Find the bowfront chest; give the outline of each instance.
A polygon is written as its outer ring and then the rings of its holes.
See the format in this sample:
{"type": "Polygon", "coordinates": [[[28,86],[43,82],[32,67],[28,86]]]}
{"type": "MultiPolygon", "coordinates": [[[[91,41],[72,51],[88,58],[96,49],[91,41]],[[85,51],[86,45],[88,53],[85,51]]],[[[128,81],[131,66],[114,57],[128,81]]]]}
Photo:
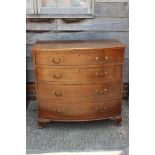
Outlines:
{"type": "Polygon", "coordinates": [[[36,91],[38,106],[38,125],[41,129],[44,126],[46,122],[55,121],[86,121],[107,119],[111,119],[115,120],[117,124],[120,124],[122,120],[121,114],[122,96],[122,88],[123,66],[124,54],[125,46],[119,42],[115,40],[103,40],[99,41],[61,41],[37,42],[33,47],[33,57],[35,76],[36,91]]]}

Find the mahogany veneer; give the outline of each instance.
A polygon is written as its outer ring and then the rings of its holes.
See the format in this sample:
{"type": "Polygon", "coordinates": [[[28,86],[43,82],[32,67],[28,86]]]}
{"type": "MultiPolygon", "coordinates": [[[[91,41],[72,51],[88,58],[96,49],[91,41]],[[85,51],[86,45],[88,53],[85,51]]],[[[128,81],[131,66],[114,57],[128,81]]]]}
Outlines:
{"type": "Polygon", "coordinates": [[[119,125],[122,120],[121,114],[122,94],[122,86],[123,66],[124,54],[125,46],[119,42],[115,40],[102,40],[100,41],[59,41],[37,42],[33,47],[33,58],[35,74],[35,78],[38,107],[38,126],[43,127],[46,122],[55,121],[86,121],[106,119],[114,119],[119,125]]]}

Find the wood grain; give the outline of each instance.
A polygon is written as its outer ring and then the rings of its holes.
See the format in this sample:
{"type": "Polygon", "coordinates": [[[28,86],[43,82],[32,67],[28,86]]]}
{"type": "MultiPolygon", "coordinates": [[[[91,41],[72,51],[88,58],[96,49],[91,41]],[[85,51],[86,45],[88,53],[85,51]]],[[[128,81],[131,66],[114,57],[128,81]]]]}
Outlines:
{"type": "Polygon", "coordinates": [[[122,67],[121,65],[109,66],[105,66],[101,65],[103,66],[93,67],[78,67],[80,68],[74,67],[64,67],[64,66],[60,68],[59,66],[57,67],[37,67],[36,70],[38,76],[37,77],[38,82],[42,82],[46,81],[48,82],[65,83],[100,83],[101,80],[121,80],[122,76],[121,78],[122,67]],[[80,82],[79,80],[80,78],[80,82]]]}
{"type": "MultiPolygon", "coordinates": [[[[26,85],[26,98],[27,102],[31,101],[32,100],[36,100],[35,85],[35,83],[33,82],[27,82],[26,85]]],[[[122,99],[128,99],[129,97],[129,83],[123,82],[122,95],[122,99]]]]}
{"type": "MultiPolygon", "coordinates": [[[[28,82],[34,82],[34,74],[32,62],[30,62],[32,63],[26,66],[28,66],[27,69],[26,73],[27,81],[28,82]]],[[[123,82],[129,82],[129,68],[128,59],[126,60],[125,58],[125,65],[123,73],[124,73],[123,80],[123,82]]]]}
{"type": "Polygon", "coordinates": [[[49,118],[50,120],[63,121],[81,121],[102,119],[118,115],[119,114],[120,116],[121,112],[120,110],[121,104],[121,99],[116,99],[103,101],[99,101],[95,102],[87,101],[75,103],[76,102],[64,102],[56,101],[54,102],[42,100],[39,101],[39,108],[41,109],[39,115],[40,118],[49,118]]]}
{"type": "MultiPolygon", "coordinates": [[[[34,69],[32,61],[32,57],[28,57],[27,60],[27,82],[34,82],[34,73],[33,69],[34,69]]],[[[129,82],[129,59],[125,59],[124,62],[124,68],[123,72],[124,74],[123,78],[123,82],[129,82]]]]}
{"type": "Polygon", "coordinates": [[[121,104],[123,80],[123,72],[124,52],[125,46],[119,42],[115,40],[104,40],[100,41],[52,41],[38,42],[32,47],[33,56],[35,79],[36,87],[37,101],[39,105],[39,112],[38,127],[44,127],[45,123],[53,120],[69,121],[74,120],[78,121],[83,120],[83,121],[88,120],[87,121],[104,118],[103,119],[109,118],[116,120],[117,124],[120,124],[122,119],[121,114],[121,104]],[[107,71],[110,76],[104,79],[100,77],[105,77],[105,71],[103,74],[103,69],[107,71]],[[110,102],[107,100],[111,100],[110,102]]]}
{"type": "MultiPolygon", "coordinates": [[[[112,81],[112,80],[109,82],[91,84],[66,84],[42,83],[38,83],[37,86],[38,91],[37,92],[39,100],[41,99],[48,100],[58,100],[56,101],[62,100],[66,100],[69,102],[94,100],[103,100],[108,98],[121,97],[121,81],[112,81]]],[[[80,83],[81,83],[81,81],[77,82],[80,83]]],[[[101,82],[101,80],[99,81],[101,82]]]]}
{"type": "Polygon", "coordinates": [[[51,30],[68,31],[75,31],[94,30],[111,31],[128,31],[129,29],[129,27],[128,18],[114,18],[100,17],[96,17],[98,18],[90,19],[84,19],[78,22],[71,23],[67,23],[64,21],[60,19],[56,19],[55,21],[51,22],[42,22],[38,23],[34,22],[27,22],[27,24],[26,28],[28,31],[33,30],[33,31],[35,30],[39,31],[44,30],[50,31],[51,30]]]}

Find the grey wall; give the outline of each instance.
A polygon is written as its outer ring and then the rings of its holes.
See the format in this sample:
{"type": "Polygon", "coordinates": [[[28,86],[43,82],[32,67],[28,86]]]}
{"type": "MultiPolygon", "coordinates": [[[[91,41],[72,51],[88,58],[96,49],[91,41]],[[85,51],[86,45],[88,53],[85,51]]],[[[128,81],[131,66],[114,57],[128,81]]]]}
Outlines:
{"type": "MultiPolygon", "coordinates": [[[[60,19],[27,19],[27,39],[26,37],[27,43],[27,50],[26,54],[27,58],[27,81],[29,82],[33,82],[34,80],[33,68],[32,61],[32,57],[31,48],[34,43],[39,40],[88,40],[111,39],[116,39],[120,41],[128,46],[129,42],[129,10],[129,6],[128,2],[95,2],[95,18],[91,19],[78,19],[74,20],[60,19]]],[[[128,82],[129,58],[129,48],[127,48],[125,52],[125,61],[124,78],[124,82],[128,82]]],[[[98,1],[105,1],[103,0],[95,0],[98,1]]],[[[124,0],[119,0],[122,1],[124,0]]]]}

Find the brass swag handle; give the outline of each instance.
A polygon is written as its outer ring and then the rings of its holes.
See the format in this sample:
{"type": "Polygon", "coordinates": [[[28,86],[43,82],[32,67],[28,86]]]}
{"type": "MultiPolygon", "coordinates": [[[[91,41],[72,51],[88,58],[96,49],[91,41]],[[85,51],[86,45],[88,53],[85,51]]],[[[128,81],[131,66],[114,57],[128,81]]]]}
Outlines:
{"type": "Polygon", "coordinates": [[[63,58],[53,58],[53,63],[58,64],[62,62],[63,62],[63,58]]]}
{"type": "Polygon", "coordinates": [[[104,106],[105,107],[96,107],[96,111],[99,112],[105,112],[106,109],[108,109],[104,106]]]}
{"type": "Polygon", "coordinates": [[[51,64],[53,61],[54,64],[58,64],[64,61],[64,59],[62,58],[54,58],[50,57],[49,60],[51,64]]]}
{"type": "Polygon", "coordinates": [[[50,111],[60,114],[64,114],[66,110],[64,109],[66,108],[59,109],[55,108],[50,111]]]}
{"type": "Polygon", "coordinates": [[[101,90],[97,90],[99,89],[95,90],[95,93],[100,94],[104,94],[108,92],[108,89],[104,88],[106,89],[101,90]]]}
{"type": "Polygon", "coordinates": [[[56,90],[53,91],[54,95],[59,97],[62,96],[63,92],[64,91],[54,91],[56,90]]]}
{"type": "Polygon", "coordinates": [[[101,62],[99,63],[103,63],[107,61],[108,61],[109,57],[107,56],[103,57],[105,58],[97,57],[96,56],[96,61],[101,62]]]}
{"type": "Polygon", "coordinates": [[[99,77],[104,77],[109,73],[105,72],[96,72],[96,76],[99,77]]]}
{"type": "Polygon", "coordinates": [[[53,76],[55,79],[59,79],[62,78],[62,74],[60,73],[54,73],[53,76]]]}

